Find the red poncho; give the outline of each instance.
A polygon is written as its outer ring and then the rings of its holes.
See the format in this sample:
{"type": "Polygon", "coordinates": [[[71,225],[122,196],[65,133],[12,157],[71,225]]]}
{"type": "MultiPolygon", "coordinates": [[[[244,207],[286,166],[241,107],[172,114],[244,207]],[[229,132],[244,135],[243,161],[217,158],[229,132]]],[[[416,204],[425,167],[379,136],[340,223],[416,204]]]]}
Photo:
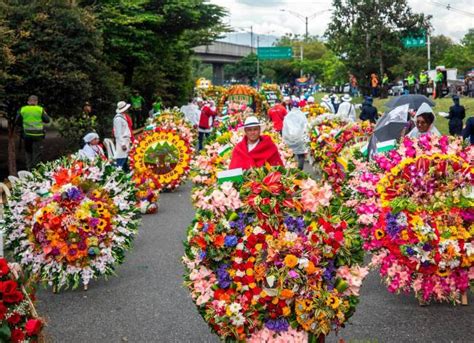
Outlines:
{"type": "Polygon", "coordinates": [[[277,131],[282,131],[283,127],[283,122],[287,112],[286,108],[280,104],[277,104],[268,111],[268,115],[272,121],[273,123],[274,129],[277,131]]]}
{"type": "Polygon", "coordinates": [[[251,168],[264,166],[267,162],[272,166],[283,166],[283,163],[276,145],[269,136],[264,135],[260,136],[260,141],[254,149],[249,152],[248,147],[247,137],[237,144],[233,150],[232,157],[229,169],[241,168],[245,170],[251,168]]]}

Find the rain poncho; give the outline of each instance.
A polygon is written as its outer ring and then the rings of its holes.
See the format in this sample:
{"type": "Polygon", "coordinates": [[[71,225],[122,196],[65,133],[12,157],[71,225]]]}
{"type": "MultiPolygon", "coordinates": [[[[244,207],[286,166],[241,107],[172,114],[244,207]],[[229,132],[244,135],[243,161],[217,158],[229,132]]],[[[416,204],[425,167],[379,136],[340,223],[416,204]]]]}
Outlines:
{"type": "Polygon", "coordinates": [[[293,152],[295,154],[302,154],[306,153],[307,149],[307,129],[308,123],[307,119],[305,115],[300,109],[294,108],[287,114],[284,120],[282,133],[283,139],[293,152]]]}
{"type": "Polygon", "coordinates": [[[194,126],[196,126],[199,124],[200,112],[199,108],[196,104],[192,103],[190,103],[190,104],[182,106],[180,110],[185,115],[185,119],[194,126]]]}
{"type": "MultiPolygon", "coordinates": [[[[413,128],[408,134],[407,136],[410,138],[418,138],[423,135],[428,134],[439,136],[441,136],[441,134],[435,126],[433,122],[427,132],[421,133],[418,129],[417,127],[413,128]]],[[[427,103],[423,103],[418,109],[416,113],[415,118],[419,116],[420,114],[425,113],[434,113],[432,109],[427,103]]]]}

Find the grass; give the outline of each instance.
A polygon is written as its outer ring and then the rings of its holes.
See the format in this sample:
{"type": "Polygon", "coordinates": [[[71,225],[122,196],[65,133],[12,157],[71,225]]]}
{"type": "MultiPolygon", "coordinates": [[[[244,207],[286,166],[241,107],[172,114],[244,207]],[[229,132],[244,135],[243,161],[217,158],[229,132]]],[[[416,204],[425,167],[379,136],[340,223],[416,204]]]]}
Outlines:
{"type": "MultiPolygon", "coordinates": [[[[453,105],[452,99],[449,97],[439,99],[435,99],[436,106],[434,107],[434,111],[436,114],[435,125],[442,134],[449,134],[448,125],[448,120],[437,114],[440,112],[449,112],[449,108],[453,105]]],[[[461,97],[461,103],[466,109],[466,118],[474,115],[474,98],[461,97]]],[[[374,106],[377,108],[379,112],[384,112],[388,109],[384,105],[392,98],[390,97],[386,99],[380,99],[378,98],[374,99],[374,106]]],[[[325,94],[326,93],[317,93],[313,95],[318,103],[325,94]]],[[[352,99],[352,103],[359,104],[363,102],[363,97],[357,97],[352,99]]],[[[361,111],[358,110],[358,116],[361,111]]]]}

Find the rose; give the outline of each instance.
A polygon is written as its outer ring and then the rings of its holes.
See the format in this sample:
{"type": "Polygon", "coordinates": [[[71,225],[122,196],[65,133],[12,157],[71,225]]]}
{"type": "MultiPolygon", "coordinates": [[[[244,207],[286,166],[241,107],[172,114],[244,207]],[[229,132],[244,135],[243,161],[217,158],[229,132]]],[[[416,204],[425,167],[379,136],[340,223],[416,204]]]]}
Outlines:
{"type": "Polygon", "coordinates": [[[5,318],[5,314],[6,314],[8,310],[6,306],[2,303],[4,302],[0,302],[0,321],[4,320],[5,318]]]}
{"type": "Polygon", "coordinates": [[[43,324],[41,320],[37,319],[29,319],[25,325],[26,334],[29,336],[33,336],[38,334],[39,333],[41,329],[43,324]]]}
{"type": "Polygon", "coordinates": [[[3,300],[4,302],[9,303],[17,303],[23,300],[23,295],[21,292],[17,290],[17,283],[13,280],[9,280],[4,282],[0,282],[0,293],[2,294],[3,300]]]}
{"type": "Polygon", "coordinates": [[[6,276],[10,271],[8,264],[5,258],[1,258],[0,261],[0,277],[6,276]]]}
{"type": "Polygon", "coordinates": [[[13,329],[11,332],[11,341],[14,343],[18,343],[24,341],[25,337],[25,336],[24,332],[20,329],[13,329]]]}
{"type": "Polygon", "coordinates": [[[15,312],[7,319],[8,323],[13,326],[17,324],[21,321],[22,317],[19,313],[15,312]]]}

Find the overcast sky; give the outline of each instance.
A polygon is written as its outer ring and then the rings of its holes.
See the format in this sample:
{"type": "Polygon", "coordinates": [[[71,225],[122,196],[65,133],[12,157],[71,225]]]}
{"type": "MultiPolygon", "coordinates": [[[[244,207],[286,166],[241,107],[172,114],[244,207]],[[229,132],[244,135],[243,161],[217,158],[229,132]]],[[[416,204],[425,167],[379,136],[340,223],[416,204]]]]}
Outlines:
{"type": "MultiPolygon", "coordinates": [[[[279,36],[289,32],[297,34],[304,34],[305,29],[303,21],[292,15],[281,11],[281,9],[290,10],[305,16],[316,14],[309,22],[309,35],[323,35],[330,18],[330,12],[319,13],[331,8],[331,0],[216,0],[210,0],[210,2],[220,5],[228,9],[229,15],[226,22],[233,27],[248,28],[252,25],[254,32],[261,34],[271,34],[279,36]]],[[[461,9],[474,14],[474,0],[407,0],[414,11],[432,15],[432,22],[435,35],[444,34],[457,41],[462,38],[469,28],[474,28],[474,16],[461,14],[436,5],[432,1],[444,4],[450,4],[457,9],[461,9]]]]}

